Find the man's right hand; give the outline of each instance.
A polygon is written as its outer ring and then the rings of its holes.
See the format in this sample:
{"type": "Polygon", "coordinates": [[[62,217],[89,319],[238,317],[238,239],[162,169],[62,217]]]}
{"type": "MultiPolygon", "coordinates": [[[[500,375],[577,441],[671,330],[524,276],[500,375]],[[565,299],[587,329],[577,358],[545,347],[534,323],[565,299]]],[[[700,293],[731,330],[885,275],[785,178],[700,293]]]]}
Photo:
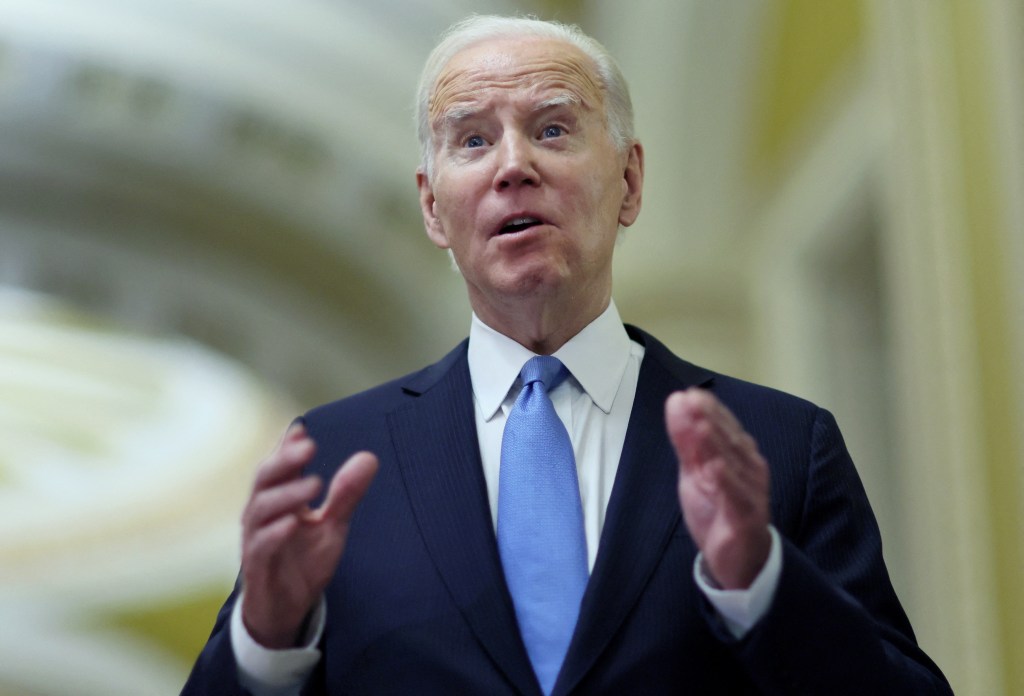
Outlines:
{"type": "Polygon", "coordinates": [[[352,516],[377,471],[379,461],[372,453],[360,452],[351,456],[332,478],[324,503],[315,510],[308,506],[321,490],[322,482],[317,476],[302,476],[302,470],[313,458],[315,446],[302,425],[294,425],[286,433],[276,448],[260,465],[250,497],[243,513],[242,564],[243,590],[242,619],[252,638],[269,649],[295,648],[306,617],[315,607],[335,570],[344,548],[352,516]]]}

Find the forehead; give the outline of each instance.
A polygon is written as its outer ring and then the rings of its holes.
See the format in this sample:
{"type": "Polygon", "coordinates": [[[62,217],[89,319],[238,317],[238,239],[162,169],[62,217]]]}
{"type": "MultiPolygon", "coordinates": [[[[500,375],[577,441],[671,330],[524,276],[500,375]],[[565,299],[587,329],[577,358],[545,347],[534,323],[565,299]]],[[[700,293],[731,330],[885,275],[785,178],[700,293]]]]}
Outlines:
{"type": "Polygon", "coordinates": [[[592,59],[575,46],[560,39],[532,38],[484,40],[457,53],[446,64],[435,83],[428,107],[430,121],[434,123],[451,110],[478,104],[496,90],[518,91],[541,98],[559,94],[571,95],[587,108],[595,109],[603,107],[603,94],[592,59]]]}

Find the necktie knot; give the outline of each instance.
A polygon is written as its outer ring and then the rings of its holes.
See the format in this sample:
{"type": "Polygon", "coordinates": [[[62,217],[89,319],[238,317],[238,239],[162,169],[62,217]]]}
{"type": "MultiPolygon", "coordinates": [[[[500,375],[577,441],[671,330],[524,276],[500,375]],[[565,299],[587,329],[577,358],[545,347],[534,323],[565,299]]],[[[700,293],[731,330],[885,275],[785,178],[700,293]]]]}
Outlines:
{"type": "Polygon", "coordinates": [[[545,391],[550,392],[567,376],[568,372],[559,359],[552,356],[544,355],[533,357],[525,363],[520,373],[521,380],[524,388],[528,385],[539,381],[544,385],[545,391]]]}

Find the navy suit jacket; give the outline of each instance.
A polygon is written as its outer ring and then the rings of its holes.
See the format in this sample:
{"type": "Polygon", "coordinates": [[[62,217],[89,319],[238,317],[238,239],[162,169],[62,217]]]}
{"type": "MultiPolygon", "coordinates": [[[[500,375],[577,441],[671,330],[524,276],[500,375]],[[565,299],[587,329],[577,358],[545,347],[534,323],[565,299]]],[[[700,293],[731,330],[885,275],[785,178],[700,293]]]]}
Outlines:
{"type": "MultiPolygon", "coordinates": [[[[555,694],[854,694],[862,696],[951,693],[940,671],[917,646],[910,625],[894,593],[882,557],[879,530],[832,415],[803,400],[708,371],[681,360],[647,334],[628,326],[631,338],[646,345],[636,397],[594,567],[555,694]],[[770,466],[772,521],[783,539],[783,565],[777,591],[767,615],[741,640],[732,639],[694,583],[691,573],[697,551],[682,520],[677,494],[678,464],[664,427],[663,405],[670,392],[696,385],[708,389],[730,408],[758,443],[770,466]]],[[[356,512],[344,556],[326,593],[327,623],[320,646],[324,655],[305,691],[311,694],[541,694],[520,637],[499,558],[479,455],[465,341],[441,361],[417,373],[309,412],[303,420],[319,447],[312,469],[327,479],[352,452],[365,449],[379,455],[380,471],[356,512]]],[[[182,693],[189,694],[240,694],[228,635],[232,593],[182,693]]]]}

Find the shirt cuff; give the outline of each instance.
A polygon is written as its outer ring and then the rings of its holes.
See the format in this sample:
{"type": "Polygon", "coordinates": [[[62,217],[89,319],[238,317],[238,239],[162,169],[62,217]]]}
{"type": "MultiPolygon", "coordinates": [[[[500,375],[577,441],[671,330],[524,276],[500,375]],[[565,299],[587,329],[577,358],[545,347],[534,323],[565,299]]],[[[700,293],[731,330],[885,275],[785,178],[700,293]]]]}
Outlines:
{"type": "Polygon", "coordinates": [[[768,557],[763,568],[747,590],[725,590],[715,587],[714,581],[704,569],[703,554],[699,553],[694,564],[694,576],[696,583],[715,609],[734,638],[741,639],[767,612],[772,602],[782,570],[782,557],[781,540],[776,529],[770,525],[771,546],[768,557]]]}
{"type": "Polygon", "coordinates": [[[242,619],[242,605],[243,595],[239,594],[232,611],[230,630],[231,643],[238,670],[239,682],[255,696],[290,696],[299,693],[321,657],[321,651],[316,648],[323,633],[326,616],[326,602],[322,597],[309,619],[301,647],[281,650],[268,649],[254,640],[246,628],[242,619]]]}

